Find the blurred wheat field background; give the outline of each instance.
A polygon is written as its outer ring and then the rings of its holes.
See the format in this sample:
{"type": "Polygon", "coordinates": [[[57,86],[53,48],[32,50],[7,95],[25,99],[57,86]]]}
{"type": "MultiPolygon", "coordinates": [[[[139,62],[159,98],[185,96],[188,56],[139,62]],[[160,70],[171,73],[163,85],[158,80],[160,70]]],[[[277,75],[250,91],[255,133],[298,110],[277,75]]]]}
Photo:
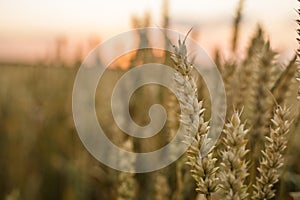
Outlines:
{"type": "MultiPolygon", "coordinates": [[[[227,96],[227,108],[226,125],[218,143],[210,158],[213,173],[200,173],[206,161],[201,158],[201,163],[195,161],[200,146],[194,145],[187,154],[171,165],[155,172],[140,174],[133,174],[116,171],[100,163],[91,156],[84,147],[77,134],[72,117],[72,90],[76,74],[82,61],[81,54],[70,62],[64,60],[63,54],[65,42],[63,38],[57,41],[55,61],[23,62],[3,60],[0,65],[0,199],[11,200],[53,199],[70,200],[77,199],[96,200],[161,200],[165,199],[180,200],[213,199],[299,199],[300,187],[300,122],[299,84],[298,80],[300,76],[297,54],[288,56],[282,61],[282,52],[273,49],[265,24],[259,24],[251,31],[242,55],[240,42],[244,37],[243,20],[243,11],[247,4],[241,0],[232,12],[233,16],[230,36],[226,39],[230,45],[229,49],[215,47],[213,58],[223,78],[227,96]],[[225,159],[231,152],[245,168],[237,166],[235,171],[229,169],[225,159]],[[275,132],[287,125],[289,130],[286,139],[282,136],[276,143],[271,133],[275,132]],[[227,183],[226,174],[241,175],[244,179],[238,181],[239,188],[227,183]],[[271,154],[275,145],[288,146],[284,151],[284,161],[280,160],[282,154],[271,154]],[[250,150],[245,156],[236,154],[238,148],[250,150]],[[272,168],[265,174],[270,183],[265,183],[263,178],[259,181],[267,167],[272,168]],[[230,134],[240,138],[231,144],[230,134]],[[289,115],[285,115],[285,106],[290,109],[289,115]],[[271,163],[277,155],[278,163],[271,163]],[[264,159],[267,164],[262,165],[260,161],[264,159]],[[226,189],[236,195],[227,194],[226,189]],[[280,126],[280,116],[284,125],[280,126]],[[259,189],[269,184],[267,189],[259,189]],[[242,130],[235,134],[233,130],[242,130]],[[214,183],[207,186],[210,180],[214,183]],[[270,126],[275,130],[270,132],[270,126]],[[266,154],[260,154],[263,149],[266,154]],[[226,145],[233,148],[226,149],[226,145]],[[251,187],[254,183],[258,187],[251,187]],[[265,136],[271,137],[269,141],[265,136]],[[219,185],[213,188],[213,184],[219,185]]],[[[181,72],[174,61],[174,55],[164,52],[157,52],[150,50],[136,51],[121,57],[108,68],[98,86],[96,96],[96,106],[98,119],[106,133],[114,133],[108,136],[115,144],[129,151],[148,152],[159,148],[168,143],[177,129],[180,116],[178,101],[167,89],[157,86],[144,86],[135,92],[128,106],[133,119],[139,126],[149,123],[148,113],[150,105],[157,103],[163,105],[168,113],[168,121],[160,133],[149,139],[140,140],[126,135],[116,125],[111,114],[109,97],[117,81],[124,73],[137,65],[144,63],[156,62],[169,65],[181,72]]],[[[197,97],[205,111],[200,113],[202,131],[204,135],[209,122],[211,102],[207,89],[201,77],[196,77],[197,97]]],[[[132,29],[151,26],[151,17],[147,11],[143,17],[132,17],[132,29]]],[[[168,9],[172,2],[163,1],[162,28],[171,28],[168,9]]],[[[137,43],[147,41],[146,37],[138,32],[135,37],[137,43]]],[[[199,132],[199,137],[195,139],[200,144],[202,136],[199,132]]],[[[192,70],[184,75],[194,77],[192,70]]],[[[189,35],[196,38],[196,30],[189,35]]],[[[294,22],[296,32],[297,22],[294,22]]]]}

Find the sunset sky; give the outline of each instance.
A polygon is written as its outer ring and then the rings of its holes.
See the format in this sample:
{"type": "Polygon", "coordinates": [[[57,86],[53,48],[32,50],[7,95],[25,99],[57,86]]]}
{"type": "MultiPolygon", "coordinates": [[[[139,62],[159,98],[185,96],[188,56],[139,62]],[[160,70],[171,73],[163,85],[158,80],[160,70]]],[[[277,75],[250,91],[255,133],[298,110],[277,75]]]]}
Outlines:
{"type": "MultiPolygon", "coordinates": [[[[102,41],[114,35],[131,29],[131,17],[135,15],[142,17],[145,11],[150,12],[152,19],[151,26],[161,26],[162,0],[111,0],[107,1],[97,0],[54,0],[50,1],[40,0],[0,0],[0,61],[39,61],[53,56],[56,38],[64,36],[67,40],[69,48],[69,54],[76,52],[76,48],[84,48],[88,49],[88,42],[90,38],[100,38],[102,41]]],[[[227,49],[230,37],[230,27],[238,0],[171,0],[169,10],[171,29],[184,33],[192,26],[196,28],[199,33],[199,43],[211,53],[215,46],[227,49]]],[[[241,44],[246,46],[249,36],[253,34],[254,28],[258,22],[264,26],[271,41],[272,46],[282,52],[281,56],[284,57],[290,56],[297,47],[297,43],[295,40],[297,27],[295,21],[297,17],[295,9],[299,6],[296,0],[246,0],[244,10],[244,18],[243,22],[241,44]]],[[[83,56],[88,53],[84,51],[83,56]]]]}

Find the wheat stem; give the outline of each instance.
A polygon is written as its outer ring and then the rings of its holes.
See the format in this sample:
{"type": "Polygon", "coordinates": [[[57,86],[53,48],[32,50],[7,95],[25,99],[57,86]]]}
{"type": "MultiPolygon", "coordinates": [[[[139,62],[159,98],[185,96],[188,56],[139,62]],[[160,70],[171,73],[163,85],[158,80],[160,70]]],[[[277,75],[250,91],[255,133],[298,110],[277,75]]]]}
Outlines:
{"type": "MultiPolygon", "coordinates": [[[[121,172],[118,175],[118,185],[119,183],[117,190],[117,200],[132,200],[136,199],[135,189],[136,187],[136,183],[134,178],[134,174],[131,173],[121,172]]],[[[121,165],[123,169],[130,170],[128,169],[133,169],[135,160],[128,160],[120,159],[120,164],[121,165]]],[[[131,139],[127,139],[122,145],[124,149],[128,151],[132,151],[133,149],[133,143],[131,139]]],[[[124,157],[121,155],[120,155],[120,158],[124,157]]]]}

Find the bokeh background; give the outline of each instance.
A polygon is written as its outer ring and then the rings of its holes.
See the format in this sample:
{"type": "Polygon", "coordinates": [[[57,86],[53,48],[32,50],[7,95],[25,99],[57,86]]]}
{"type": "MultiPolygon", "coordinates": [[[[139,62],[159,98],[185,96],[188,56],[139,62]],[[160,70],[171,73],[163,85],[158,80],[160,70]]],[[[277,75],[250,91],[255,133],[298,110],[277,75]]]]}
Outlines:
{"type": "MultiPolygon", "coordinates": [[[[144,0],[122,1],[117,0],[103,1],[90,0],[86,2],[81,0],[75,1],[68,0],[60,1],[56,0],[52,1],[22,0],[1,0],[0,11],[1,15],[0,22],[0,61],[21,62],[55,62],[57,58],[57,48],[61,45],[61,58],[71,62],[76,58],[83,58],[96,44],[122,32],[127,31],[132,28],[132,19],[136,17],[141,18],[149,14],[149,26],[163,26],[164,12],[168,15],[169,19],[168,27],[184,33],[191,27],[198,31],[198,39],[201,45],[210,52],[216,47],[229,48],[232,22],[238,2],[237,0],[224,1],[214,0],[209,1],[203,0],[189,0],[185,1],[175,0],[168,2],[167,10],[163,10],[163,1],[150,1],[144,0]]],[[[254,0],[244,2],[240,47],[246,45],[248,39],[257,23],[261,23],[267,31],[269,37],[272,42],[272,46],[282,52],[281,57],[290,56],[297,47],[295,40],[296,34],[296,25],[294,21],[297,17],[296,11],[297,1],[268,0],[262,1],[254,0]]]]}
{"type": "MultiPolygon", "coordinates": [[[[214,60],[218,51],[220,63],[233,57],[237,59],[244,57],[251,38],[258,24],[262,26],[273,49],[277,51],[279,67],[284,67],[293,56],[298,46],[295,20],[298,16],[295,9],[299,6],[296,0],[246,0],[243,4],[238,41],[234,56],[231,49],[234,21],[239,0],[157,0],[153,1],[143,0],[97,0],[57,0],[49,1],[27,0],[0,0],[0,199],[12,200],[53,199],[71,200],[76,199],[116,199],[120,183],[118,178],[120,173],[102,165],[89,154],[80,142],[74,126],[71,107],[73,82],[80,64],[90,51],[103,41],[119,33],[136,28],[149,26],[171,28],[184,34],[193,26],[192,35],[214,60]]],[[[140,62],[138,53],[134,52],[129,55],[125,55],[113,63],[102,80],[106,89],[99,88],[96,107],[99,120],[109,133],[118,129],[113,122],[106,96],[110,94],[115,83],[124,72],[140,62]]],[[[291,153],[291,161],[287,192],[300,192],[300,160],[298,143],[300,136],[296,136],[291,153]]],[[[138,194],[137,199],[155,199],[153,195],[156,173],[134,175],[139,184],[134,189],[138,194]]],[[[153,103],[163,101],[163,98],[157,99],[148,98],[144,105],[134,105],[146,96],[143,91],[137,91],[131,105],[131,112],[136,114],[132,117],[141,124],[146,124],[149,119],[142,116],[147,115],[147,107],[153,103]]],[[[173,177],[174,167],[173,165],[161,172],[169,174],[170,194],[176,190],[173,177]]],[[[152,138],[150,142],[144,142],[145,151],[164,144],[157,143],[158,138],[152,138]]],[[[163,54],[158,53],[156,57],[149,60],[164,61],[163,54]]],[[[122,136],[117,135],[111,138],[117,143],[122,136]]],[[[136,44],[143,40],[137,32],[136,44]]],[[[195,194],[190,192],[191,196],[184,199],[194,199],[195,194]]],[[[115,48],[122,48],[124,44],[120,44],[115,48]]],[[[294,131],[299,133],[299,128],[294,131]]]]}

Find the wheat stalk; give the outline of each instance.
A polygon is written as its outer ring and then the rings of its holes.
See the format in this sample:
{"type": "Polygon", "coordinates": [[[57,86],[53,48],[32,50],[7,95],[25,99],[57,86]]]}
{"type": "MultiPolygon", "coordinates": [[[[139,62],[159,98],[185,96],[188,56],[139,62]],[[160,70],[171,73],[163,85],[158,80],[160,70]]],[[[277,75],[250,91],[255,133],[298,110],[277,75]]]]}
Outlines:
{"type": "Polygon", "coordinates": [[[258,168],[260,175],[256,179],[256,183],[252,185],[254,189],[252,197],[253,200],[270,199],[275,196],[275,191],[273,188],[274,184],[278,181],[280,174],[280,170],[283,165],[284,161],[283,155],[285,151],[287,144],[287,136],[291,123],[288,116],[289,114],[289,108],[279,106],[275,109],[273,117],[271,120],[272,124],[270,128],[270,135],[266,137],[266,141],[265,148],[262,152],[262,158],[260,161],[260,165],[258,168]]]}
{"type": "Polygon", "coordinates": [[[234,21],[233,27],[232,42],[232,52],[235,52],[236,50],[239,37],[241,21],[242,19],[242,13],[244,4],[244,0],[239,0],[239,1],[236,11],[234,21]]]}
{"type": "MultiPolygon", "coordinates": [[[[192,144],[187,152],[188,160],[187,164],[191,166],[191,172],[192,176],[195,180],[197,185],[196,191],[202,194],[204,194],[207,199],[211,199],[211,194],[217,191],[218,179],[216,172],[218,171],[218,167],[216,165],[217,160],[214,156],[214,149],[205,157],[201,157],[200,150],[201,146],[204,145],[203,143],[209,129],[208,122],[205,122],[204,117],[204,109],[201,109],[200,118],[200,122],[198,131],[196,135],[193,140],[192,144]]],[[[202,101],[200,103],[201,107],[202,107],[202,101]]]]}
{"type": "Polygon", "coordinates": [[[187,59],[187,51],[185,43],[185,39],[182,43],[179,39],[178,45],[173,53],[170,55],[175,65],[176,72],[174,77],[177,87],[177,96],[182,108],[181,112],[180,119],[185,131],[185,142],[191,145],[187,153],[187,157],[188,159],[187,164],[191,166],[191,172],[196,182],[198,192],[204,194],[207,199],[211,199],[211,193],[215,192],[217,187],[217,181],[216,172],[218,168],[215,167],[216,160],[213,156],[212,152],[207,155],[209,156],[202,158],[200,155],[200,148],[209,129],[208,122],[205,122],[204,117],[204,110],[202,106],[202,101],[198,102],[197,88],[195,79],[192,75],[193,66],[187,59]]]}
{"type": "Polygon", "coordinates": [[[169,199],[170,191],[169,184],[168,186],[168,181],[166,175],[161,172],[158,172],[155,178],[154,182],[155,198],[153,199],[158,200],[162,200],[169,199]]]}
{"type": "Polygon", "coordinates": [[[222,138],[222,142],[224,146],[224,149],[220,151],[221,156],[222,160],[220,166],[220,170],[219,174],[220,180],[220,188],[222,193],[223,199],[227,200],[238,199],[242,200],[248,198],[248,186],[244,182],[248,175],[247,171],[248,167],[248,163],[245,158],[245,155],[249,152],[246,148],[247,141],[246,137],[249,130],[245,128],[245,124],[242,124],[240,118],[241,113],[235,111],[232,116],[230,122],[226,124],[223,131],[224,137],[222,138]]]}
{"type": "MultiPolygon", "coordinates": [[[[244,105],[249,105],[249,107],[254,104],[255,100],[256,100],[254,95],[255,93],[256,87],[257,73],[257,69],[259,57],[258,56],[261,51],[262,48],[264,43],[263,38],[263,32],[262,28],[258,25],[255,35],[252,39],[251,44],[247,51],[247,56],[246,58],[239,67],[236,72],[236,79],[232,79],[238,82],[233,84],[237,87],[235,92],[234,104],[236,107],[236,109],[242,109],[244,105]]],[[[247,109],[247,107],[244,108],[247,109]]]]}
{"type": "MultiPolygon", "coordinates": [[[[136,199],[135,189],[136,187],[136,183],[134,178],[134,174],[130,173],[123,172],[119,172],[117,180],[118,180],[117,196],[117,200],[132,200],[136,199]]],[[[124,160],[122,155],[120,155],[120,166],[122,166],[122,168],[127,170],[135,168],[134,167],[134,165],[135,159],[131,160],[124,160]]],[[[133,149],[133,143],[131,139],[127,139],[122,145],[123,149],[127,151],[132,151],[133,149]]]]}
{"type": "Polygon", "coordinates": [[[278,78],[273,86],[271,90],[271,92],[276,100],[277,103],[280,104],[284,103],[285,100],[288,99],[290,91],[290,87],[293,80],[295,76],[295,72],[297,71],[297,66],[296,62],[297,56],[295,55],[290,61],[278,78]]]}
{"type": "Polygon", "coordinates": [[[271,88],[275,81],[274,75],[275,69],[275,58],[276,54],[270,47],[270,42],[265,42],[262,37],[260,41],[261,48],[256,54],[256,59],[254,68],[255,70],[252,77],[253,85],[253,89],[250,94],[252,99],[252,103],[250,104],[249,108],[252,114],[249,118],[250,123],[254,125],[250,132],[249,142],[249,146],[251,153],[251,159],[252,163],[251,165],[250,182],[254,182],[255,178],[257,172],[256,169],[259,163],[259,155],[263,145],[262,141],[264,137],[268,132],[268,126],[271,118],[273,105],[272,97],[269,92],[271,88]],[[258,115],[257,111],[261,112],[258,115]]]}
{"type": "Polygon", "coordinates": [[[235,105],[232,104],[233,100],[234,100],[236,87],[238,87],[238,84],[236,84],[236,80],[237,63],[234,61],[226,61],[223,66],[218,69],[221,71],[222,79],[224,83],[226,93],[227,109],[227,116],[228,116],[232,113],[229,113],[233,110],[233,106],[235,105]]]}

